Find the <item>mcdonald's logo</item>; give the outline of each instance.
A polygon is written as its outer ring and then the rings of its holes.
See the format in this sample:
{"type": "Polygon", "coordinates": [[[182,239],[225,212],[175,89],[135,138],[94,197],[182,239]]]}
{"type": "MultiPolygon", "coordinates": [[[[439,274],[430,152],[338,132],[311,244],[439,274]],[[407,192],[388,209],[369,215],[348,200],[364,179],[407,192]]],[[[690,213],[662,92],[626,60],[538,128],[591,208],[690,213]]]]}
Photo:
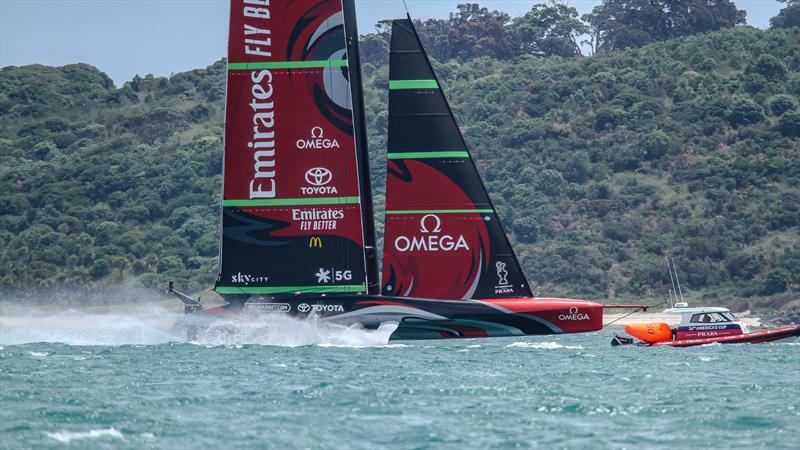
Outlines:
{"type": "Polygon", "coordinates": [[[319,237],[311,237],[309,241],[309,248],[323,248],[323,242],[321,238],[319,237]]]}

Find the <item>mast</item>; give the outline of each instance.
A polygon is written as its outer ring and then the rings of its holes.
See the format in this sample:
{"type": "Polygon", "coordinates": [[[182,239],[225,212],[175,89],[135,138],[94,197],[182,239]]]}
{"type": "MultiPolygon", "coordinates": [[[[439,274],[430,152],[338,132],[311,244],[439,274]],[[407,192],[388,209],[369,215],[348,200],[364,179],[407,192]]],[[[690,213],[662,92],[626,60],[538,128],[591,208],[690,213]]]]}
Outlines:
{"type": "Polygon", "coordinates": [[[678,289],[678,294],[679,292],[681,303],[685,303],[682,293],[682,289],[681,288],[680,283],[677,272],[677,268],[674,261],[674,258],[670,258],[672,259],[672,263],[673,269],[675,273],[675,277],[678,289]]]}
{"type": "Polygon", "coordinates": [[[380,295],[380,283],[378,271],[373,199],[369,163],[368,140],[367,136],[359,43],[355,5],[355,0],[343,0],[344,23],[347,46],[347,54],[353,102],[352,106],[354,133],[359,170],[359,181],[361,188],[361,202],[367,282],[367,293],[371,295],[380,295]]]}

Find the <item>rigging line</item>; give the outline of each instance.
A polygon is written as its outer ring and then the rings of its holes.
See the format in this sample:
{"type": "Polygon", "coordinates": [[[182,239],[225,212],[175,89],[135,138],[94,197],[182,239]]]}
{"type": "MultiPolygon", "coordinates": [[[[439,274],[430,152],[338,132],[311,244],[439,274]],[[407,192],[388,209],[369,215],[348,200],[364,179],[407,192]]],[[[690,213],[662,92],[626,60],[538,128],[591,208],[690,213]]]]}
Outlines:
{"type": "Polygon", "coordinates": [[[635,313],[645,309],[646,308],[637,308],[631,312],[612,321],[608,323],[603,325],[603,329],[604,328],[612,324],[629,316],[635,313]]]}
{"type": "Polygon", "coordinates": [[[682,294],[682,290],[680,284],[680,283],[677,272],[677,268],[674,261],[674,258],[670,258],[672,259],[672,265],[675,273],[675,277],[678,288],[678,291],[680,295],[681,302],[685,302],[682,294]]]}
{"type": "Polygon", "coordinates": [[[402,0],[403,5],[407,14],[410,20],[410,12],[408,6],[406,2],[406,0],[402,0]]]}
{"type": "MultiPolygon", "coordinates": [[[[668,256],[667,255],[666,260],[668,266],[668,270],[672,286],[672,291],[675,295],[675,301],[678,302],[677,291],[675,284],[674,277],[673,279],[672,269],[670,265],[670,260],[668,256]]],[[[670,296],[670,299],[672,299],[672,296],[670,296]]]]}
{"type": "Polygon", "coordinates": [[[667,301],[663,301],[658,304],[650,306],[646,306],[642,308],[638,308],[634,310],[629,313],[622,316],[608,323],[603,325],[603,329],[604,328],[633,314],[640,311],[645,311],[650,308],[655,308],[664,304],[667,301]]]}

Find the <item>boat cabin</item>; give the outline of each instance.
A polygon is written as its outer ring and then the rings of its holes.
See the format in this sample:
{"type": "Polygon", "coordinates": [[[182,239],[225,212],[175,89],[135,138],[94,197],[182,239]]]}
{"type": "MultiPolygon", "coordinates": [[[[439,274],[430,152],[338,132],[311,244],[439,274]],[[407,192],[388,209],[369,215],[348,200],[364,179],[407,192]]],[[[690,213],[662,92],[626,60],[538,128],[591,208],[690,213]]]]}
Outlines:
{"type": "Polygon", "coordinates": [[[687,307],[677,303],[674,307],[663,311],[667,314],[677,314],[681,316],[681,321],[675,332],[675,340],[719,337],[738,335],[749,333],[747,326],[743,323],[738,321],[728,308],[712,307],[687,307]]]}

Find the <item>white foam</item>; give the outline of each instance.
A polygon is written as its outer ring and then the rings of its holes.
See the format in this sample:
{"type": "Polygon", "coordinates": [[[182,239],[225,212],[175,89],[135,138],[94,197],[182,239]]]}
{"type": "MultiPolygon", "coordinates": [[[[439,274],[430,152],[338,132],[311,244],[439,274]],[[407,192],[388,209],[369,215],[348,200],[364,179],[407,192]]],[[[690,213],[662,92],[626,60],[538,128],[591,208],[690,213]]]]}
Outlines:
{"type": "Polygon", "coordinates": [[[105,437],[124,440],[123,434],[114,428],[109,428],[105,429],[96,429],[84,432],[79,432],[61,431],[52,433],[48,432],[45,433],[47,436],[61,443],[68,443],[74,440],[91,439],[103,438],[105,437]]]}
{"type": "MultiPolygon", "coordinates": [[[[189,342],[185,330],[175,326],[177,320],[184,316],[175,310],[155,307],[143,307],[119,313],[99,314],[90,310],[74,309],[56,313],[43,313],[34,309],[20,310],[0,316],[0,344],[13,345],[42,342],[87,346],[154,345],[176,342],[189,342]]],[[[301,320],[278,314],[261,316],[253,320],[239,320],[219,321],[198,329],[190,342],[208,347],[225,346],[240,348],[244,345],[264,345],[294,347],[312,345],[327,347],[362,347],[387,346],[389,338],[397,327],[396,323],[382,324],[377,330],[368,330],[358,325],[344,325],[316,319],[301,320]]],[[[48,355],[32,352],[30,356],[43,357],[48,355]]]]}
{"type": "Polygon", "coordinates": [[[45,352],[36,352],[30,351],[32,352],[28,352],[29,355],[35,357],[40,358],[47,357],[49,353],[45,352]]]}
{"type": "Polygon", "coordinates": [[[357,324],[345,325],[313,318],[304,320],[296,319],[282,315],[266,315],[255,320],[220,321],[205,327],[198,328],[192,340],[193,343],[209,346],[262,345],[293,347],[315,345],[325,348],[337,347],[356,348],[383,346],[388,347],[389,338],[397,327],[398,323],[384,323],[374,330],[368,330],[357,324]]]}
{"type": "Polygon", "coordinates": [[[34,309],[16,311],[12,314],[3,314],[0,318],[0,341],[4,345],[13,345],[38,342],[61,343],[72,345],[90,345],[111,346],[136,344],[141,345],[151,345],[172,342],[180,339],[172,330],[173,324],[178,316],[174,309],[170,311],[154,307],[144,307],[140,309],[118,313],[99,314],[90,310],[71,309],[60,312],[45,313],[34,309]]]}
{"type": "Polygon", "coordinates": [[[568,346],[560,344],[556,342],[514,342],[514,343],[507,345],[506,348],[521,348],[544,349],[583,349],[583,346],[568,346]]]}

